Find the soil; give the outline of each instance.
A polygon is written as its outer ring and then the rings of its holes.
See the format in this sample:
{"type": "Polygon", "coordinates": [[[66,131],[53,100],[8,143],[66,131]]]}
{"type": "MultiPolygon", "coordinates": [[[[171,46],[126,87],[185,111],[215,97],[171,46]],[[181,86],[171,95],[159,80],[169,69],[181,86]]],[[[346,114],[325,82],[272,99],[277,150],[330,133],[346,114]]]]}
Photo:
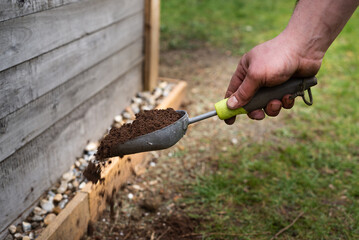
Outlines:
{"type": "Polygon", "coordinates": [[[94,183],[97,183],[100,179],[101,181],[101,166],[100,164],[96,164],[92,162],[89,162],[89,164],[87,168],[85,170],[83,174],[88,180],[94,183]]]}
{"type": "Polygon", "coordinates": [[[100,145],[96,154],[96,158],[101,161],[109,157],[113,157],[111,148],[116,145],[124,143],[139,136],[147,134],[163,128],[173,123],[182,117],[181,115],[171,108],[161,110],[146,110],[137,114],[136,113],[136,118],[132,123],[124,124],[119,128],[113,127],[110,131],[108,135],[101,141],[100,145]]]}

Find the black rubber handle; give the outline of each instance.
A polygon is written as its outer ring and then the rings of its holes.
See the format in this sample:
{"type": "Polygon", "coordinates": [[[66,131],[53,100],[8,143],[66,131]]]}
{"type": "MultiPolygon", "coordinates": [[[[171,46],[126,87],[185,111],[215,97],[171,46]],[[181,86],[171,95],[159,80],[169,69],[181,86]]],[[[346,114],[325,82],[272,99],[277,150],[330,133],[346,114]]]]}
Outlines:
{"type": "Polygon", "coordinates": [[[280,85],[272,87],[261,87],[258,91],[250,101],[250,102],[243,107],[248,113],[254,110],[259,109],[265,108],[268,103],[272,100],[277,99],[281,100],[285,95],[290,94],[297,96],[307,90],[311,87],[317,84],[317,77],[312,77],[308,78],[293,78],[280,85]]]}

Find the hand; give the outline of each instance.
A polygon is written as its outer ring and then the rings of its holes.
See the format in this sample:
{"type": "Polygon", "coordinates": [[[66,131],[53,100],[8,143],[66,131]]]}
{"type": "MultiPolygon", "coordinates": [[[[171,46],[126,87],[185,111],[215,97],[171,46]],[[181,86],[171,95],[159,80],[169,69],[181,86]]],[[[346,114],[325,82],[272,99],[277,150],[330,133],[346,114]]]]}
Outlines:
{"type": "MultiPolygon", "coordinates": [[[[232,77],[224,98],[229,98],[227,105],[229,109],[235,109],[246,105],[251,99],[260,87],[271,87],[283,83],[292,77],[307,77],[314,76],[319,70],[322,58],[311,58],[306,55],[299,46],[295,44],[294,40],[282,34],[271,40],[257,46],[244,55],[242,57],[235,72],[232,77]]],[[[265,117],[265,113],[270,116],[277,116],[282,107],[289,109],[293,107],[294,103],[294,99],[289,98],[289,94],[280,99],[273,100],[269,102],[264,110],[260,109],[247,113],[251,119],[260,120],[265,117]]],[[[227,125],[235,123],[235,117],[226,120],[227,125]]]]}

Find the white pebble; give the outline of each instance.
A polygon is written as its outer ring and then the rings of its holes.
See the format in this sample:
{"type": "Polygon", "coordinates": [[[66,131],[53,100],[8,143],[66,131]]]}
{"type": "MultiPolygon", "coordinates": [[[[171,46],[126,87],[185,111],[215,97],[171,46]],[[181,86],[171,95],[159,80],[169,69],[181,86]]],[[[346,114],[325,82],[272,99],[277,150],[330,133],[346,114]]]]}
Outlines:
{"type": "Polygon", "coordinates": [[[66,205],[68,201],[68,199],[63,199],[58,205],[60,208],[61,209],[65,208],[66,205]]]}
{"type": "Polygon", "coordinates": [[[133,103],[140,104],[143,102],[141,98],[133,97],[135,98],[132,98],[133,103]]]}
{"type": "Polygon", "coordinates": [[[11,234],[15,234],[16,232],[16,226],[14,225],[10,225],[8,229],[11,234]]]}
{"type": "Polygon", "coordinates": [[[60,202],[62,200],[63,196],[60,194],[56,194],[53,200],[56,202],[60,202]]]}
{"type": "Polygon", "coordinates": [[[136,104],[131,104],[131,108],[134,113],[136,114],[140,112],[140,109],[138,105],[136,104]]]}
{"type": "Polygon", "coordinates": [[[61,185],[60,186],[57,190],[57,192],[61,194],[65,192],[67,189],[67,181],[61,181],[61,185]]]}
{"type": "Polygon", "coordinates": [[[93,151],[97,150],[97,144],[94,142],[90,142],[90,144],[89,142],[85,148],[86,151],[93,151]]]}
{"type": "Polygon", "coordinates": [[[159,85],[159,87],[163,89],[167,87],[168,83],[166,82],[161,82],[159,85]]]}
{"type": "Polygon", "coordinates": [[[27,222],[23,221],[25,222],[22,222],[22,227],[24,232],[27,232],[31,230],[31,224],[27,222]]]}
{"type": "Polygon", "coordinates": [[[114,121],[117,123],[122,123],[123,119],[124,118],[120,115],[116,115],[114,118],[114,121]]]}
{"type": "Polygon", "coordinates": [[[68,172],[67,172],[62,175],[62,180],[66,181],[67,182],[71,181],[73,179],[74,175],[73,171],[72,170],[68,172]]]}
{"type": "Polygon", "coordinates": [[[132,187],[137,190],[144,190],[138,185],[133,185],[132,187]]]}
{"type": "Polygon", "coordinates": [[[150,152],[155,159],[159,158],[159,154],[155,151],[152,151],[150,152]]]}
{"type": "Polygon", "coordinates": [[[150,166],[153,167],[157,166],[156,165],[156,163],[154,162],[150,162],[150,166]]]}
{"type": "Polygon", "coordinates": [[[146,105],[144,106],[143,107],[142,105],[141,110],[146,111],[144,110],[148,111],[146,110],[151,110],[153,107],[146,105]]]}
{"type": "Polygon", "coordinates": [[[128,196],[129,199],[133,199],[134,195],[131,193],[129,193],[128,196]]]}
{"type": "Polygon", "coordinates": [[[35,207],[33,211],[34,214],[37,215],[41,216],[42,215],[46,214],[46,211],[39,207],[35,207]]]}
{"type": "Polygon", "coordinates": [[[133,116],[129,113],[125,111],[126,112],[123,112],[122,116],[126,119],[131,119],[132,117],[133,116]]]}
{"type": "Polygon", "coordinates": [[[232,144],[236,145],[237,143],[238,145],[238,141],[237,138],[232,138],[231,140],[232,144]]]}
{"type": "Polygon", "coordinates": [[[43,210],[45,210],[47,212],[51,212],[53,210],[54,206],[52,202],[45,199],[42,199],[40,204],[43,210]]]}
{"type": "Polygon", "coordinates": [[[153,97],[156,99],[162,96],[163,90],[160,88],[155,88],[155,90],[153,94],[153,97]]]}
{"type": "Polygon", "coordinates": [[[80,167],[81,163],[79,161],[75,161],[75,165],[78,169],[80,167]]]}
{"type": "Polygon", "coordinates": [[[83,189],[85,187],[86,183],[84,182],[83,182],[79,185],[79,189],[83,189]]]}
{"type": "Polygon", "coordinates": [[[17,233],[14,235],[15,239],[22,239],[23,235],[19,233],[17,233]]]}
{"type": "Polygon", "coordinates": [[[43,220],[43,217],[42,217],[38,215],[34,215],[32,218],[32,221],[37,222],[39,222],[43,220]]]}

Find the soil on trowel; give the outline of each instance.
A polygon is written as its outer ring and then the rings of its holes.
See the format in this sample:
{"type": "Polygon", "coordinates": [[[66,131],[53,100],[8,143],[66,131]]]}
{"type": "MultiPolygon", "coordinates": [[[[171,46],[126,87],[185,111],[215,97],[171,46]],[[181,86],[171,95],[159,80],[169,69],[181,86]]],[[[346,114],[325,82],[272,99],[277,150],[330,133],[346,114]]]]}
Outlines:
{"type": "Polygon", "coordinates": [[[96,154],[96,158],[102,162],[105,158],[112,157],[111,152],[112,147],[126,142],[139,136],[147,134],[163,128],[173,123],[182,117],[181,115],[171,108],[168,108],[163,110],[146,110],[137,114],[136,113],[136,118],[132,123],[124,124],[119,128],[113,127],[110,131],[108,135],[103,138],[96,154]]]}

